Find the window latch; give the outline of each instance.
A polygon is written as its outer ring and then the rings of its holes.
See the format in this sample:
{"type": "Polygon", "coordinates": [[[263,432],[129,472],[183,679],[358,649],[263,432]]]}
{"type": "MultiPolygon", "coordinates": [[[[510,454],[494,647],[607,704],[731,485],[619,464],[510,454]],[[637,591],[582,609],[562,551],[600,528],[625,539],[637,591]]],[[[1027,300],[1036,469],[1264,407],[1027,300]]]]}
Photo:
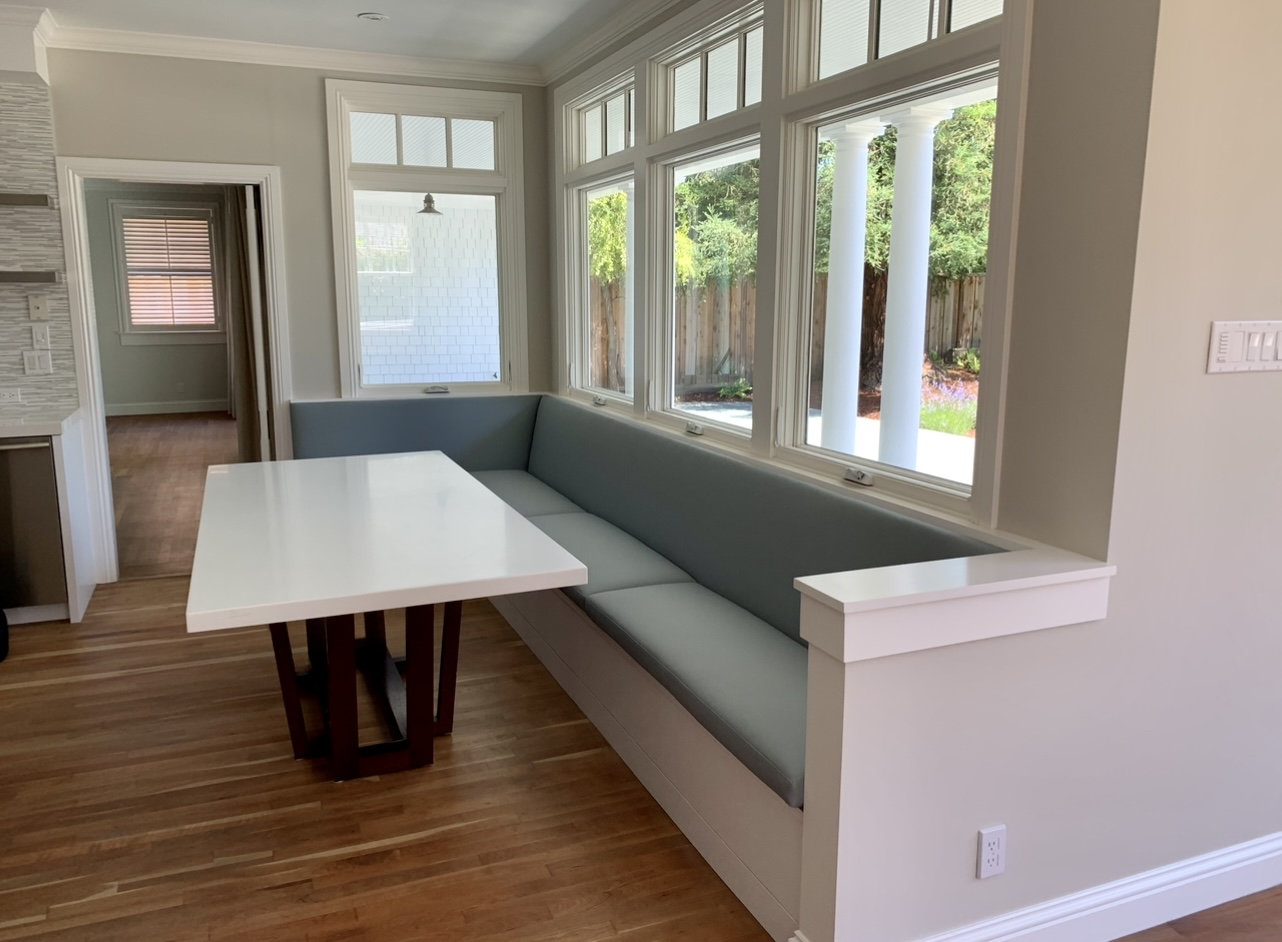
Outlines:
{"type": "Polygon", "coordinates": [[[426,394],[446,394],[450,392],[449,386],[443,385],[432,385],[427,387],[422,391],[426,394]]]}

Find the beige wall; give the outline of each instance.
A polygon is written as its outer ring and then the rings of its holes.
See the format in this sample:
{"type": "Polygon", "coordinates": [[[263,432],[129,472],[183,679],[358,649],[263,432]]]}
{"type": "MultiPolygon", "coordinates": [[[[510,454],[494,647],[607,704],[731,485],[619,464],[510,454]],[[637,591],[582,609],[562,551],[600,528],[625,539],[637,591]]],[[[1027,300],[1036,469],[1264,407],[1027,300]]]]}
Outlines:
{"type": "MultiPolygon", "coordinates": [[[[1067,271],[1097,284],[1092,297],[1133,294],[1133,302],[1111,313],[1085,312],[1104,345],[1125,341],[1124,377],[1117,374],[1117,350],[1098,349],[1085,338],[1040,360],[1040,424],[1016,424],[1007,441],[1026,454],[1029,498],[1025,517],[1048,533],[1095,545],[1106,527],[1108,557],[1119,566],[1106,622],[995,640],[867,663],[856,682],[866,720],[859,786],[861,833],[872,853],[858,883],[869,939],[902,942],[1000,914],[1282,830],[1282,696],[1278,588],[1282,557],[1275,522],[1282,478],[1282,374],[1210,376],[1204,373],[1212,318],[1277,318],[1282,184],[1275,165],[1282,137],[1276,121],[1276,37],[1282,29],[1282,6],[1249,0],[1162,0],[1142,193],[1134,220],[1099,205],[1086,180],[1076,179],[1064,195],[1029,191],[1057,183],[1044,173],[1026,179],[1026,216],[1040,208],[1042,227],[1064,226],[1058,242],[1067,271]],[[995,880],[974,880],[976,830],[1000,821],[1009,827],[1008,870],[995,880]],[[1065,456],[1056,438],[1064,427],[1084,453],[1065,456]],[[1076,480],[1087,460],[1102,465],[1087,483],[1076,480]],[[1133,249],[1101,222],[1133,231],[1133,249]],[[1063,458],[1062,466],[1036,460],[1038,448],[1063,458]],[[1039,512],[1030,503],[1037,487],[1051,507],[1039,512]],[[1080,211],[1079,200],[1101,212],[1098,222],[1080,211]],[[1096,447],[1082,426],[1099,421],[1096,447]],[[1098,255],[1089,228],[1110,252],[1098,255]],[[1082,390],[1099,381],[1110,391],[1082,390]]],[[[1108,28],[1135,11],[1110,0],[1037,0],[1042,82],[1053,58],[1063,75],[1110,68],[1108,28]]],[[[1109,149],[1120,139],[1118,178],[1137,179],[1132,129],[1112,125],[1126,110],[1105,105],[1097,122],[1073,111],[1075,150],[1109,149]]],[[[1050,279],[1036,309],[1016,306],[1016,335],[1050,328],[1036,321],[1064,313],[1053,297],[1055,268],[1034,266],[1019,273],[1050,279]]],[[[1147,81],[1142,61],[1128,75],[1113,75],[1119,97],[1134,100],[1147,81]]],[[[1115,199],[1133,206],[1128,189],[1105,184],[1115,199]]],[[[1029,127],[1043,130],[1055,115],[1037,115],[1029,127]]],[[[1103,172],[1102,159],[1086,153],[1085,164],[1103,172]]],[[[1134,39],[1141,60],[1146,45],[1140,28],[1134,39]]]]}
{"type": "MultiPolygon", "coordinates": [[[[60,156],[77,156],[276,165],[282,169],[291,352],[295,399],[323,398],[339,396],[338,350],[328,167],[328,147],[323,80],[332,74],[315,70],[121,54],[50,50],[49,57],[57,151],[60,156]]],[[[545,93],[542,88],[469,85],[523,93],[527,192],[526,213],[531,387],[549,389],[552,381],[547,238],[546,153],[545,93]]],[[[413,79],[332,72],[333,78],[414,83],[413,79]]]]}

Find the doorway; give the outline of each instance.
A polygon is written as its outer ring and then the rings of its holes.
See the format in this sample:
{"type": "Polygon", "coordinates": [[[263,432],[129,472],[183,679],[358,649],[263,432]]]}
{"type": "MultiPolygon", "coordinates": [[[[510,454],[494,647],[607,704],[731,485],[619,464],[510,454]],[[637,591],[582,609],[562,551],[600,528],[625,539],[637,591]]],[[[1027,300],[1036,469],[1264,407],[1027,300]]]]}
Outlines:
{"type": "Polygon", "coordinates": [[[93,501],[98,582],[190,573],[206,472],[210,465],[289,457],[287,404],[290,390],[285,312],[279,170],[269,167],[61,158],[59,170],[79,386],[93,501]]]}
{"type": "Polygon", "coordinates": [[[259,195],[254,187],[144,183],[89,179],[84,185],[89,252],[120,576],[126,579],[187,574],[191,571],[207,467],[270,457],[269,427],[260,423],[252,319],[262,307],[259,249],[263,237],[257,229],[259,195]]]}

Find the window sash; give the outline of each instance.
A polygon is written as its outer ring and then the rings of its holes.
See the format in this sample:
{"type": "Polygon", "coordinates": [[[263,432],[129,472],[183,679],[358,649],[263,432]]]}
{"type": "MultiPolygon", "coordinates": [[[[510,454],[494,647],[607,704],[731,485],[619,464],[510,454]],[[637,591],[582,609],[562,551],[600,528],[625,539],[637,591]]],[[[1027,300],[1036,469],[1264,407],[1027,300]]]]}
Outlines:
{"type": "Polygon", "coordinates": [[[121,328],[122,333],[216,334],[223,332],[222,289],[220,279],[217,205],[150,201],[110,200],[114,232],[121,328]]]}

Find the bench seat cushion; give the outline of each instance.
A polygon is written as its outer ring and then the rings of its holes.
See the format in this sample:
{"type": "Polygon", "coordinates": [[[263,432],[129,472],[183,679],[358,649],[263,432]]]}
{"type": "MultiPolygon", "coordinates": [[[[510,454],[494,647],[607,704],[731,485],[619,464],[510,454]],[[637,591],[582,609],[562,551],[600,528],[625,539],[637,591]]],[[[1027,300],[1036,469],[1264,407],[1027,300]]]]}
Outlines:
{"type": "Polygon", "coordinates": [[[692,581],[688,574],[628,534],[599,517],[579,512],[528,517],[532,522],[588,567],[589,580],[586,585],[566,588],[567,594],[582,606],[588,597],[600,592],[665,583],[692,581]]]}
{"type": "Polygon", "coordinates": [[[793,807],[801,807],[804,790],[806,715],[807,649],[752,614],[695,582],[601,592],[587,598],[586,612],[749,769],[793,807]]]}
{"type": "Polygon", "coordinates": [[[528,516],[583,512],[580,508],[567,498],[526,471],[514,470],[491,470],[474,472],[476,478],[520,514],[528,516]]]}

